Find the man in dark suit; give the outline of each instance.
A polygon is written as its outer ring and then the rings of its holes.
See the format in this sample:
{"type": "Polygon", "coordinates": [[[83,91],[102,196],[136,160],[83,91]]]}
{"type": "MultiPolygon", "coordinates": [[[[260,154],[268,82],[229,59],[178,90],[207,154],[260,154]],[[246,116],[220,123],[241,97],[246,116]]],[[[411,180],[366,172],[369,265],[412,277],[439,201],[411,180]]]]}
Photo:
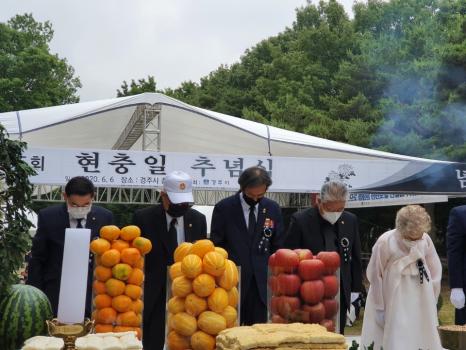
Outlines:
{"type": "Polygon", "coordinates": [[[211,230],[211,238],[215,245],[225,248],[228,252],[229,256],[241,269],[241,325],[267,322],[267,265],[269,256],[279,247],[282,238],[283,222],[280,208],[277,203],[264,197],[267,190],[272,183],[270,176],[262,167],[252,167],[245,170],[238,179],[240,190],[237,194],[224,199],[215,205],[212,217],[211,230]]]}
{"type": "Polygon", "coordinates": [[[466,325],[466,319],[465,297],[466,283],[466,205],[453,208],[450,212],[449,221],[447,231],[447,252],[448,264],[449,282],[451,290],[450,299],[455,308],[455,324],[460,325],[466,325]]]}
{"type": "MultiPolygon", "coordinates": [[[[111,225],[113,221],[113,214],[108,210],[92,204],[95,188],[91,181],[84,177],[74,177],[67,183],[63,195],[66,203],[48,207],[39,211],[37,230],[34,236],[28,268],[28,274],[27,283],[41,289],[47,296],[51,302],[53,313],[57,316],[65,236],[65,228],[87,228],[91,230],[91,240],[99,235],[100,227],[107,225],[111,225]]],[[[93,274],[93,260],[90,255],[89,261],[88,284],[85,315],[90,318],[91,312],[91,303],[92,293],[91,289],[93,274]]]]}
{"type": "Polygon", "coordinates": [[[205,216],[191,207],[194,202],[192,192],[192,180],[189,175],[181,171],[174,171],[165,178],[161,194],[162,204],[157,205],[136,211],[134,218],[134,224],[140,227],[143,236],[151,240],[153,249],[146,255],[145,262],[144,306],[143,315],[143,341],[144,349],[157,350],[163,349],[165,336],[166,289],[167,267],[174,263],[173,254],[177,246],[183,242],[193,242],[197,240],[206,238],[207,228],[205,216]]]}
{"type": "Polygon", "coordinates": [[[285,239],[284,246],[291,249],[301,248],[308,249],[315,255],[322,251],[335,251],[339,253],[341,258],[340,279],[340,331],[343,335],[346,319],[346,315],[352,302],[357,299],[362,289],[362,278],[361,249],[358,224],[356,216],[344,210],[348,194],[346,185],[340,182],[331,181],[326,183],[322,186],[317,208],[310,208],[292,215],[289,228],[285,239]]]}

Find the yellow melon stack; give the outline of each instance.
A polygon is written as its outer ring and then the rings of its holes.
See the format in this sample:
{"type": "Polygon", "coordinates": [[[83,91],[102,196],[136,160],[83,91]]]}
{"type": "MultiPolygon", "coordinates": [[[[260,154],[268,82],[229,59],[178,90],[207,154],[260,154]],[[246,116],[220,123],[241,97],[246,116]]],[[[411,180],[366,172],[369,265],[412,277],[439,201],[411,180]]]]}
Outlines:
{"type": "Polygon", "coordinates": [[[96,266],[94,271],[93,292],[93,304],[94,310],[92,316],[96,323],[95,327],[96,333],[115,332],[136,331],[141,340],[141,333],[143,303],[142,299],[144,275],[143,269],[144,263],[144,257],[152,248],[151,240],[141,237],[141,230],[136,226],[127,226],[120,229],[112,224],[101,228],[100,237],[90,242],[90,249],[95,255],[96,266]]]}
{"type": "Polygon", "coordinates": [[[167,337],[166,342],[170,350],[181,350],[185,349],[200,350],[215,350],[215,338],[220,331],[237,325],[238,283],[238,270],[235,264],[229,259],[226,251],[219,247],[215,247],[210,240],[198,240],[194,244],[185,242],[178,246],[174,253],[174,264],[170,267],[171,293],[167,305],[168,314],[167,319],[167,337]]]}

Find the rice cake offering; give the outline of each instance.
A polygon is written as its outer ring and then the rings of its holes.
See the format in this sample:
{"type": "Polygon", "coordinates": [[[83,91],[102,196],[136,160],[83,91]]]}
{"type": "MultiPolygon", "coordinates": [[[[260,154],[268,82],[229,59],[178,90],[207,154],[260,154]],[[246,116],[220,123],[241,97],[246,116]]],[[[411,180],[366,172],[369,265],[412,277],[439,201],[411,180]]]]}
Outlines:
{"type": "Polygon", "coordinates": [[[137,337],[137,333],[132,331],[128,332],[122,332],[114,333],[110,332],[106,333],[92,334],[76,339],[75,346],[77,350],[138,350],[142,349],[142,343],[137,337]]]}
{"type": "Polygon", "coordinates": [[[60,350],[64,347],[64,343],[63,339],[53,337],[45,336],[36,336],[26,340],[21,350],[60,350]]]}
{"type": "Polygon", "coordinates": [[[330,332],[323,326],[317,324],[313,324],[291,323],[293,324],[258,324],[251,326],[234,327],[220,332],[216,339],[216,345],[218,350],[336,350],[347,349],[346,341],[343,335],[330,332]]]}

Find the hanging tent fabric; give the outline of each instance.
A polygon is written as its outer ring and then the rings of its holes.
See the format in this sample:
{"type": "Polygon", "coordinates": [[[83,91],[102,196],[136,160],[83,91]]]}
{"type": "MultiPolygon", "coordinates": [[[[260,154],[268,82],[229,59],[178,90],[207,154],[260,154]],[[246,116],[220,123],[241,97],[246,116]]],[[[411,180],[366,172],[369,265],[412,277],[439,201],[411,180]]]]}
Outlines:
{"type": "MultiPolygon", "coordinates": [[[[79,148],[109,150],[113,149],[138,150],[144,149],[144,127],[141,127],[141,115],[150,109],[158,111],[158,137],[156,150],[163,152],[196,152],[204,154],[221,155],[291,157],[298,159],[309,159],[361,161],[378,161],[380,171],[387,163],[399,161],[406,163],[402,170],[396,171],[379,183],[375,182],[368,188],[359,185],[360,190],[424,193],[463,193],[466,181],[460,178],[466,172],[464,164],[437,161],[400,155],[359,147],[286,130],[192,106],[158,93],[145,93],[139,95],[59,106],[5,113],[0,113],[0,122],[5,126],[11,137],[21,139],[27,142],[30,148],[37,147],[47,147],[57,149],[79,148]],[[434,191],[429,191],[429,180],[439,184],[434,191]],[[449,185],[452,181],[454,176],[456,181],[454,186],[449,185]]],[[[370,167],[366,167],[362,172],[374,172],[370,167]]]]}
{"type": "MultiPolygon", "coordinates": [[[[124,131],[137,107],[157,105],[161,106],[161,127],[163,131],[161,138],[160,151],[173,152],[183,152],[194,149],[199,152],[218,154],[265,155],[292,157],[298,157],[356,159],[381,159],[434,161],[400,155],[359,147],[286,130],[192,106],[158,93],[144,93],[139,95],[103,100],[20,111],[0,113],[0,123],[4,125],[12,138],[20,138],[28,143],[30,147],[83,148],[112,149],[124,131]]],[[[130,148],[134,150],[142,150],[142,135],[130,148]]]]}

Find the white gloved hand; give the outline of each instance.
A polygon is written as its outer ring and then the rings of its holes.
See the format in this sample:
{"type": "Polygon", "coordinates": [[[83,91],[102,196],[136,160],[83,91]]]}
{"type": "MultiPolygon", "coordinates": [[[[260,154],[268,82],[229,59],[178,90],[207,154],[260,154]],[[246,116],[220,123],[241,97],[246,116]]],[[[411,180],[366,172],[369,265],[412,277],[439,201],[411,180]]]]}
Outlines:
{"type": "Polygon", "coordinates": [[[465,304],[465,296],[464,292],[462,288],[453,288],[451,291],[450,300],[453,305],[456,309],[460,309],[464,308],[465,304]]]}
{"type": "Polygon", "coordinates": [[[383,310],[377,310],[376,308],[375,319],[376,323],[381,327],[384,328],[385,318],[385,311],[383,310]]]}
{"type": "Polygon", "coordinates": [[[350,302],[352,303],[356,300],[357,300],[359,296],[359,292],[351,292],[350,302]]]}
{"type": "Polygon", "coordinates": [[[351,327],[352,327],[354,322],[355,322],[356,318],[355,309],[354,305],[351,304],[350,308],[347,312],[346,322],[346,326],[351,327]]]}

